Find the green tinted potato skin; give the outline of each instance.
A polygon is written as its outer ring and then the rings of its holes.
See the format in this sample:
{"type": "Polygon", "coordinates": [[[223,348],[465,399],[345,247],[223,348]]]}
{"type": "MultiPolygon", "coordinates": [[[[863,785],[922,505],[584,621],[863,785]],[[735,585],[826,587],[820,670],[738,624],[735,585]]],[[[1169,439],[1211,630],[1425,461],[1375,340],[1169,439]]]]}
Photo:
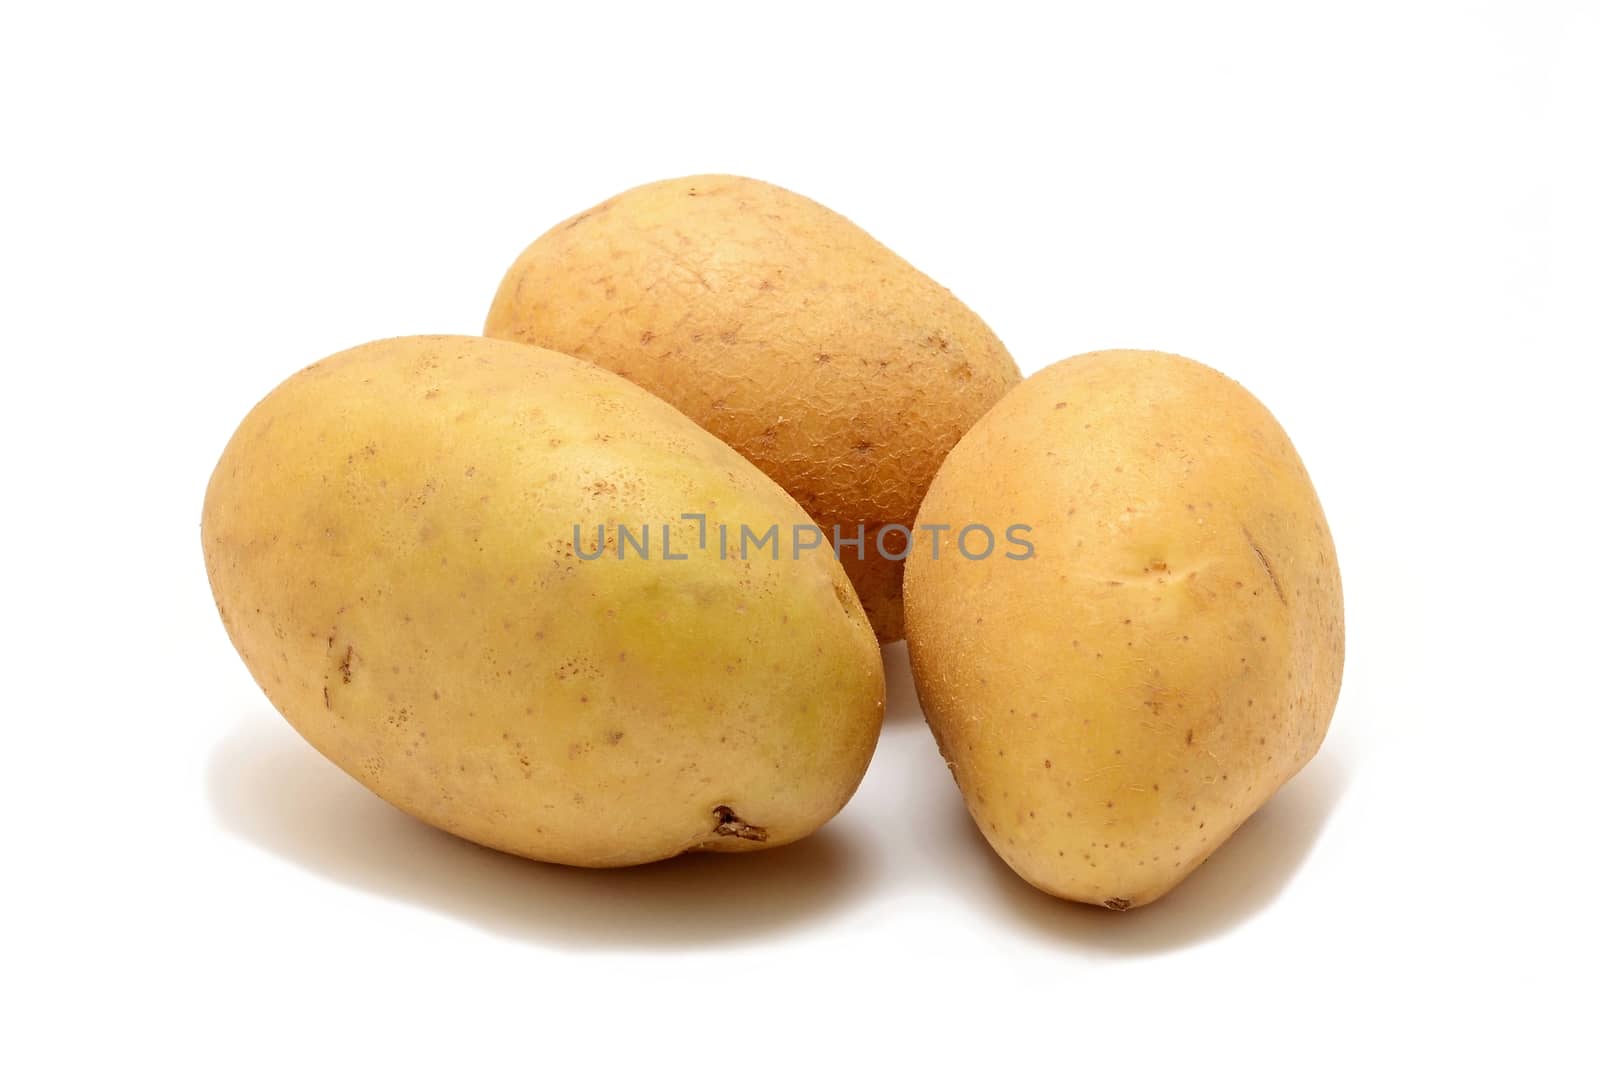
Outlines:
{"type": "MultiPolygon", "coordinates": [[[[909,525],[943,457],[972,423],[1021,378],[1009,353],[980,318],[948,292],[837,213],[790,191],[752,179],[711,175],[657,182],[625,192],[556,226],[529,246],[506,274],[488,314],[485,335],[545,346],[599,363],[667,400],[746,456],[790,493],[830,534],[836,525],[847,538],[865,526],[867,556],[845,548],[845,566],[882,641],[902,637],[901,564],[876,553],[876,535],[887,524],[909,525]]],[[[903,550],[891,530],[884,546],[894,556],[903,550]]]]}
{"type": "Polygon", "coordinates": [[[808,521],[791,499],[746,461],[657,398],[591,364],[518,344],[463,337],[419,337],[376,342],[326,359],[287,380],[249,414],[225,450],[207,490],[202,531],[207,569],[228,634],[270,700],[313,746],[390,803],[427,822],[487,846],[551,862],[603,867],[651,861],[692,849],[743,850],[784,844],[810,833],[840,809],[860,780],[878,737],[885,684],[871,629],[839,566],[824,549],[801,558],[727,560],[697,550],[698,523],[680,521],[672,533],[675,561],[638,558],[581,561],[574,552],[574,524],[592,552],[597,523],[660,524],[691,510],[759,528],[808,521]],[[767,833],[764,843],[718,831],[721,806],[767,833]]]}
{"type": "Polygon", "coordinates": [[[1332,540],[1310,479],[1286,435],[1266,409],[1234,381],[1185,358],[1151,352],[1107,351],[1075,357],[1034,374],[978,423],[947,459],[921,510],[928,519],[1032,524],[1033,559],[971,561],[917,547],[906,569],[907,634],[917,688],[930,724],[978,826],[1001,857],[1029,883],[1058,896],[1122,909],[1151,902],[1175,886],[1312,757],[1326,734],[1339,689],[1344,643],[1342,594],[1332,540]]]}

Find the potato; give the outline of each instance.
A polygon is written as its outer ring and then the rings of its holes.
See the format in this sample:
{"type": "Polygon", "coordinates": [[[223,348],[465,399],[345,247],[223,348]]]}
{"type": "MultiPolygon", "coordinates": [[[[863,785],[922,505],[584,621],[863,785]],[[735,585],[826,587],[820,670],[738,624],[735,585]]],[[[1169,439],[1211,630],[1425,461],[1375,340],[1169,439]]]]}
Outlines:
{"type": "Polygon", "coordinates": [[[979,560],[918,537],[906,570],[906,626],[916,687],[930,725],[975,820],[994,849],[1023,879],[1052,894],[1121,910],[1150,902],[1173,888],[1311,758],[1324,738],[1337,699],[1343,663],[1343,607],[1334,547],[1313,486],[1290,441],[1267,410],[1239,385],[1195,361],[1153,352],[1109,351],[1068,359],[1030,377],[973,428],[947,458],[922,507],[918,524],[988,525],[1001,538],[994,553],[979,560]]]}
{"type": "Polygon", "coordinates": [[[545,346],[594,361],[663,397],[750,459],[794,496],[829,534],[864,542],[841,546],[841,557],[881,641],[900,639],[903,532],[884,526],[908,526],[943,457],[972,423],[1020,379],[1015,364],[999,340],[969,308],[843,217],[804,197],[753,179],[711,175],[658,182],[625,192],[556,226],[529,246],[506,274],[488,314],[485,335],[545,346]]]}
{"type": "Polygon", "coordinates": [[[885,690],[880,654],[862,609],[826,546],[794,553],[786,531],[781,557],[761,548],[741,558],[738,531],[811,525],[794,501],[749,463],[661,400],[596,366],[533,347],[478,338],[421,337],[370,343],[315,364],[279,386],[247,416],[222,455],[206,494],[202,532],[206,564],[220,613],[234,644],[270,700],[313,746],[381,797],[421,820],[484,845],[541,860],[597,867],[646,862],[693,850],[736,851],[783,845],[811,833],[841,808],[860,781],[878,736],[885,690]],[[734,527],[723,558],[718,525],[734,527]]]}

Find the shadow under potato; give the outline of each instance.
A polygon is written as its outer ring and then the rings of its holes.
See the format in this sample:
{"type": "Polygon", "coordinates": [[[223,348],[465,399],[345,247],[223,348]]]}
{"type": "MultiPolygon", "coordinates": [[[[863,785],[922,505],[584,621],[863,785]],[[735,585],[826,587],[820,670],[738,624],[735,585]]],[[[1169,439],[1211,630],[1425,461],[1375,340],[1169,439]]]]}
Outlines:
{"type": "Polygon", "coordinates": [[[571,947],[705,946],[779,933],[838,910],[871,883],[866,853],[829,829],[790,846],[742,854],[694,853],[656,864],[609,870],[592,870],[535,862],[481,847],[425,825],[383,802],[318,754],[275,715],[235,730],[213,750],[208,769],[208,796],[217,818],[228,830],[282,858],[341,883],[433,909],[485,929],[526,941],[571,947]]]}
{"type": "Polygon", "coordinates": [[[1152,904],[1121,913],[1060,899],[1033,888],[1010,870],[988,845],[965,812],[958,818],[989,866],[985,872],[987,892],[1026,928],[1102,952],[1126,955],[1158,954],[1218,938],[1268,907],[1285,888],[1307,856],[1348,785],[1348,772],[1336,754],[1326,748],[1175,889],[1152,904]]]}
{"type": "Polygon", "coordinates": [[[477,846],[418,822],[377,798],[302,741],[275,713],[234,730],[213,749],[207,773],[209,802],[222,825],[236,835],[298,866],[343,884],[421,906],[522,941],[574,948],[702,947],[746,942],[816,924],[895,888],[945,886],[971,899],[976,913],[1092,954],[1135,957],[1183,948],[1222,936],[1269,906],[1299,870],[1349,783],[1348,767],[1331,744],[1177,888],[1154,904],[1121,913],[1061,900],[1034,889],[1012,872],[983,840],[915,717],[918,713],[902,646],[888,648],[890,706],[874,769],[896,789],[892,795],[870,794],[874,820],[867,833],[836,823],[792,846],[742,854],[691,854],[652,865],[601,871],[538,863],[477,846]],[[865,845],[882,833],[898,833],[898,845],[865,845]]]}
{"type": "Polygon", "coordinates": [[[886,697],[884,724],[886,728],[904,725],[925,723],[910,667],[907,643],[900,641],[881,647],[885,673],[886,697]]]}

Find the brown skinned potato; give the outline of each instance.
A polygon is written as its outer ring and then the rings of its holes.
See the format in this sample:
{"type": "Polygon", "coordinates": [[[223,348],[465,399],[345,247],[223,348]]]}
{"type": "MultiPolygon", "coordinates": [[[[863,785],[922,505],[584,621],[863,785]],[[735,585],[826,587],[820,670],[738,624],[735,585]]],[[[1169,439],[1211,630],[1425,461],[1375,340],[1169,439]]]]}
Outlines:
{"type": "Polygon", "coordinates": [[[1174,887],[1313,756],[1325,736],[1339,691],[1344,651],[1343,595],[1332,540],[1312,483],[1290,441],[1268,411],[1238,384],[1194,361],[1154,352],[1112,351],[1079,356],[1036,373],[980,420],[948,457],[923,504],[923,515],[944,522],[1031,526],[1032,558],[970,560],[917,542],[906,573],[907,637],[917,690],[929,722],[978,826],[1000,856],[1027,881],[1052,894],[1122,910],[1150,902],[1174,887]]]}
{"type": "MultiPolygon", "coordinates": [[[[838,213],[782,188],[747,178],[711,175],[656,182],[618,195],[556,226],[529,246],[506,274],[486,320],[486,335],[545,346],[598,363],[658,394],[735,448],[786,489],[830,534],[836,525],[846,538],[865,528],[866,556],[844,547],[843,562],[881,641],[902,637],[901,564],[878,555],[877,534],[887,524],[909,525],[940,462],[966,429],[1020,379],[1010,355],[977,314],[838,213]]],[[[900,535],[890,530],[883,545],[892,556],[904,552],[900,535]]]]}

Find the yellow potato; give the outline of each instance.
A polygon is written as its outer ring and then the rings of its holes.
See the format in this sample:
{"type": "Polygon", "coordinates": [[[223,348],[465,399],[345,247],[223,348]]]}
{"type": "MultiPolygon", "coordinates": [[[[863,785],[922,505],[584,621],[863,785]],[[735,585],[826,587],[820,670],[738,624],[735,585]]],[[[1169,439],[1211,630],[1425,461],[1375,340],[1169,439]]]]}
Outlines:
{"type": "Polygon", "coordinates": [[[247,416],[227,447],[208,486],[201,534],[214,595],[232,641],[270,700],[312,745],[376,793],[416,817],[476,842],[535,859],[606,867],[661,859],[689,850],[745,850],[786,844],[810,833],[841,809],[861,778],[877,740],[885,687],[879,651],[859,603],[826,547],[795,553],[785,531],[781,558],[762,550],[740,557],[739,531],[811,525],[794,501],[739,455],[648,392],[590,364],[532,347],[477,338],[417,337],[367,344],[313,365],[279,386],[247,416]],[[721,524],[735,528],[726,559],[717,536],[721,524]]]}
{"type": "Polygon", "coordinates": [[[506,274],[487,318],[486,335],[545,346],[596,362],[663,397],[750,459],[790,493],[830,533],[865,542],[842,547],[842,561],[882,642],[900,639],[903,533],[884,526],[909,526],[940,462],[966,429],[1020,378],[1010,355],[975,313],[848,220],[809,199],[755,179],[712,175],[662,181],[627,191],[556,226],[528,247],[506,274]]]}
{"type": "Polygon", "coordinates": [[[1311,481],[1286,435],[1265,408],[1239,385],[1197,362],[1153,352],[1109,351],[1072,358],[1030,377],[981,420],[949,455],[922,506],[919,523],[985,524],[999,534],[1016,524],[1033,553],[1005,541],[986,559],[970,559],[918,537],[906,574],[906,626],[917,690],[930,724],[977,824],[996,851],[1023,879],[1056,896],[1122,909],[1151,902],[1175,886],[1312,757],[1325,736],[1339,691],[1344,647],[1342,596],[1333,543],[1311,481]]]}

